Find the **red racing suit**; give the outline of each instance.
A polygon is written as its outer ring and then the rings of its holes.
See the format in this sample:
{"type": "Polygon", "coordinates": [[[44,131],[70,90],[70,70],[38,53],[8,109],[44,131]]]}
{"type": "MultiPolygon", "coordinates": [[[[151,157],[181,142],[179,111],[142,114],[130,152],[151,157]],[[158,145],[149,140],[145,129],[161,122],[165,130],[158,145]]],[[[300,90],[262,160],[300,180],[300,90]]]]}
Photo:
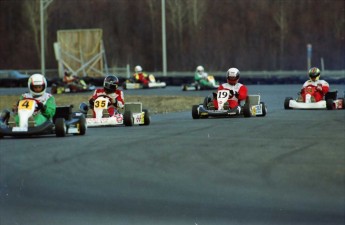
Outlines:
{"type": "Polygon", "coordinates": [[[303,102],[305,102],[306,94],[310,94],[315,97],[315,102],[322,101],[325,95],[329,90],[329,85],[326,81],[322,80],[318,80],[314,81],[310,80],[307,80],[303,85],[301,92],[301,95],[303,99],[303,102]],[[314,91],[309,91],[309,90],[313,90],[314,91]]]}
{"type": "MultiPolygon", "coordinates": [[[[229,108],[232,109],[238,106],[240,101],[245,100],[247,97],[247,87],[244,85],[240,83],[234,84],[236,85],[231,85],[227,83],[224,83],[218,87],[218,90],[229,90],[230,92],[230,96],[227,101],[229,104],[229,108]]],[[[213,102],[216,110],[217,108],[218,110],[218,104],[217,99],[214,99],[213,102]]]]}
{"type": "Polygon", "coordinates": [[[136,82],[141,83],[145,85],[147,85],[149,82],[148,75],[146,73],[140,72],[141,73],[137,73],[133,74],[133,78],[134,78],[136,82]]]}
{"type": "MultiPolygon", "coordinates": [[[[104,88],[99,88],[95,90],[93,94],[89,100],[89,102],[91,102],[95,100],[101,95],[105,95],[109,97],[111,103],[108,106],[108,110],[109,116],[113,116],[115,112],[116,112],[118,108],[123,108],[125,103],[124,100],[124,96],[122,91],[120,90],[116,90],[110,94],[105,92],[104,88]]],[[[93,109],[93,117],[95,117],[95,113],[93,109]]]]}

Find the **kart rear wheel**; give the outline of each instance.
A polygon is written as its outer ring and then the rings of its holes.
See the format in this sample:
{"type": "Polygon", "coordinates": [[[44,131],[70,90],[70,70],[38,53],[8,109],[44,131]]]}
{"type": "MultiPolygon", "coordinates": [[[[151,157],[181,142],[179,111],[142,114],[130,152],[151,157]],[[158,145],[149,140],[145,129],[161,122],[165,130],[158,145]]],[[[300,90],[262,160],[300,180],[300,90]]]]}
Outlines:
{"type": "Polygon", "coordinates": [[[183,84],[182,91],[187,91],[187,85],[185,84],[184,86],[183,84]]]}
{"type": "Polygon", "coordinates": [[[326,108],[329,110],[333,110],[334,108],[334,106],[333,99],[327,99],[326,102],[326,108]]]}
{"type": "Polygon", "coordinates": [[[130,111],[125,111],[124,114],[124,122],[125,126],[133,126],[134,121],[133,120],[133,113],[130,111]]]}
{"type": "Polygon", "coordinates": [[[66,134],[67,129],[65,123],[65,119],[63,118],[56,118],[55,123],[55,132],[57,137],[64,137],[66,134]]]}
{"type": "Polygon", "coordinates": [[[144,117],[144,124],[141,125],[149,125],[150,123],[150,117],[149,113],[147,109],[143,109],[144,114],[145,112],[144,117]]]}
{"type": "Polygon", "coordinates": [[[243,107],[243,113],[244,117],[251,117],[250,105],[246,103],[245,103],[243,107]]]}
{"type": "Polygon", "coordinates": [[[199,105],[193,105],[192,108],[192,118],[195,119],[199,119],[200,117],[198,110],[199,105]]]}
{"type": "Polygon", "coordinates": [[[289,105],[290,100],[294,99],[291,97],[286,97],[284,103],[284,109],[288,110],[286,109],[292,109],[289,105]]]}
{"type": "Polygon", "coordinates": [[[87,127],[86,124],[86,120],[83,114],[82,116],[81,114],[78,125],[79,127],[79,135],[85,135],[87,127]]]}
{"type": "Polygon", "coordinates": [[[262,115],[257,115],[257,117],[262,117],[266,116],[267,110],[267,109],[264,102],[260,102],[260,103],[262,107],[262,115]]]}

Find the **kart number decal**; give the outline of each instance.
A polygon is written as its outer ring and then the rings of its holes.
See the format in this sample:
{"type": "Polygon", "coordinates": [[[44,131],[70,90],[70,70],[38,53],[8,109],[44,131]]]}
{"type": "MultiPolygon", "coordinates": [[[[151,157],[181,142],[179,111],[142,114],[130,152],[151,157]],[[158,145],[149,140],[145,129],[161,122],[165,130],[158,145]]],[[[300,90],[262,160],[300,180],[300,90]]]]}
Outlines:
{"type": "Polygon", "coordinates": [[[25,100],[20,100],[18,105],[18,109],[21,110],[32,110],[34,108],[35,102],[34,100],[28,99],[23,99],[25,100]]]}
{"type": "Polygon", "coordinates": [[[219,90],[217,94],[217,98],[220,99],[228,99],[229,95],[229,90],[219,90]]]}
{"type": "Polygon", "coordinates": [[[95,108],[100,109],[105,109],[107,104],[106,104],[108,100],[106,99],[96,99],[94,105],[95,108]]]}

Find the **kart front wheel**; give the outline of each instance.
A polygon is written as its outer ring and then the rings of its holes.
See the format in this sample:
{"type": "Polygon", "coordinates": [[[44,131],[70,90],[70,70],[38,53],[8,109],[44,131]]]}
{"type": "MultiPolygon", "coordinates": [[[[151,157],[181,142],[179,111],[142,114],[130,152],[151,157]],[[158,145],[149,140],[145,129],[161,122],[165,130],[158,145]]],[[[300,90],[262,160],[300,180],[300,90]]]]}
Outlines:
{"type": "Polygon", "coordinates": [[[55,132],[57,137],[64,137],[66,134],[67,129],[65,123],[65,119],[63,118],[57,118],[55,122],[55,132]]]}
{"type": "Polygon", "coordinates": [[[193,105],[192,108],[192,118],[195,119],[199,119],[200,117],[198,110],[199,105],[193,105]]]}
{"type": "Polygon", "coordinates": [[[125,126],[133,126],[134,121],[133,120],[133,113],[130,111],[125,111],[124,114],[124,122],[125,126]]]}
{"type": "Polygon", "coordinates": [[[79,126],[79,134],[81,135],[85,135],[87,127],[86,124],[86,120],[83,114],[82,116],[81,114],[80,118],[78,126],[79,126]]]}
{"type": "Polygon", "coordinates": [[[284,103],[284,109],[293,109],[289,106],[290,100],[294,99],[291,97],[286,97],[284,103]]]}
{"type": "Polygon", "coordinates": [[[250,105],[247,103],[245,103],[243,107],[243,113],[244,117],[251,117],[250,105]]]}
{"type": "Polygon", "coordinates": [[[143,109],[144,115],[144,124],[142,125],[149,125],[150,123],[150,118],[149,113],[147,109],[143,109]]]}

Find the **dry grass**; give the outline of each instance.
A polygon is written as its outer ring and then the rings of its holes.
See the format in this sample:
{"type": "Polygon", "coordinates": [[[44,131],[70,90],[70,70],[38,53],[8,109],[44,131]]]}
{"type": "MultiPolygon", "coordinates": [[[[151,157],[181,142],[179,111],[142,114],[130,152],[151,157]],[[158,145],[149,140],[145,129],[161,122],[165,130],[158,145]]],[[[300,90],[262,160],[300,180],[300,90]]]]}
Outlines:
{"type": "MultiPolygon", "coordinates": [[[[126,95],[125,99],[127,103],[128,102],[142,102],[144,108],[149,110],[151,114],[155,114],[171,112],[190,111],[193,105],[201,103],[204,99],[202,97],[188,96],[146,96],[126,95]]],[[[72,95],[55,95],[56,102],[58,106],[68,105],[73,104],[75,112],[79,106],[80,102],[87,102],[89,96],[83,95],[74,94],[72,95]]],[[[19,97],[20,96],[5,95],[0,97],[0,110],[13,107],[11,106],[16,103],[19,97]]]]}

